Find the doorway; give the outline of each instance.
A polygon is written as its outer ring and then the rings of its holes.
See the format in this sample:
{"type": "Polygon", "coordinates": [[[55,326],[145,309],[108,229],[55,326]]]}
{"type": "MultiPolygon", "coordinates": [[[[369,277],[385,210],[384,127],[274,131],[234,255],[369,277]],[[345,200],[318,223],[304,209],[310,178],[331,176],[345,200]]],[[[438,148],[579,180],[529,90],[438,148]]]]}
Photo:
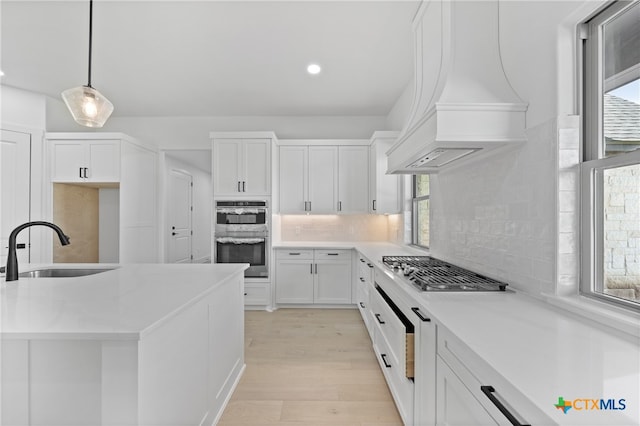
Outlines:
{"type": "Polygon", "coordinates": [[[211,216],[212,202],[211,150],[164,150],[163,155],[163,221],[163,230],[162,237],[165,262],[207,263],[211,263],[211,248],[212,220],[211,216]],[[190,213],[190,236],[187,231],[189,218],[190,213]],[[189,206],[190,210],[186,210],[184,206],[189,206]],[[190,198],[190,204],[186,201],[190,198]]]}
{"type": "Polygon", "coordinates": [[[192,228],[193,194],[193,176],[185,171],[180,169],[170,168],[168,176],[168,191],[167,195],[168,205],[168,222],[170,226],[169,244],[168,251],[168,263],[191,263],[193,259],[192,248],[192,238],[193,232],[192,228]]]}

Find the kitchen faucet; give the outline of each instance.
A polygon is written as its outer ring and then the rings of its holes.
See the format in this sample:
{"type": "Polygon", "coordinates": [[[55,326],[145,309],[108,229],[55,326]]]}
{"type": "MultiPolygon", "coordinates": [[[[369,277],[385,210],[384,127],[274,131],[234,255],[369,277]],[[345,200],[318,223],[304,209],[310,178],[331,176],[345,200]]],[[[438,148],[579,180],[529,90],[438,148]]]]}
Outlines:
{"type": "Polygon", "coordinates": [[[16,242],[17,234],[24,229],[33,226],[44,226],[52,228],[57,233],[61,243],[63,246],[70,244],[70,240],[57,225],[49,222],[41,221],[36,221],[32,222],[28,222],[18,226],[10,233],[6,271],[6,281],[11,281],[18,280],[18,264],[16,250],[16,242]]]}

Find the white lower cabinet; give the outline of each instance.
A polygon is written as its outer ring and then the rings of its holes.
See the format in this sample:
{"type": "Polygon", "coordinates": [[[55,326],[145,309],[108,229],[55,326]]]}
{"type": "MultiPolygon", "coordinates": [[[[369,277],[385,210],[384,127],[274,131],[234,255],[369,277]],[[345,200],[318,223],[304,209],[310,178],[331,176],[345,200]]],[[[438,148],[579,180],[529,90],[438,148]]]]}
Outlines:
{"type": "Polygon", "coordinates": [[[352,250],[341,250],[281,249],[276,251],[276,302],[282,304],[352,304],[351,272],[352,250]]]}
{"type": "Polygon", "coordinates": [[[374,268],[373,264],[362,254],[358,253],[357,257],[356,268],[357,271],[355,284],[356,288],[355,296],[357,306],[360,312],[370,337],[373,339],[373,323],[371,319],[370,308],[370,296],[373,286],[374,276],[373,272],[374,268]]]}
{"type": "Polygon", "coordinates": [[[270,296],[271,287],[269,282],[249,282],[245,280],[244,289],[244,302],[245,306],[256,306],[265,307],[271,305],[270,296]]]}
{"type": "Polygon", "coordinates": [[[535,424],[554,425],[554,421],[541,411],[516,389],[470,350],[461,340],[444,328],[438,328],[436,373],[437,379],[437,402],[436,413],[438,425],[510,425],[514,424],[527,425],[535,424]]]}

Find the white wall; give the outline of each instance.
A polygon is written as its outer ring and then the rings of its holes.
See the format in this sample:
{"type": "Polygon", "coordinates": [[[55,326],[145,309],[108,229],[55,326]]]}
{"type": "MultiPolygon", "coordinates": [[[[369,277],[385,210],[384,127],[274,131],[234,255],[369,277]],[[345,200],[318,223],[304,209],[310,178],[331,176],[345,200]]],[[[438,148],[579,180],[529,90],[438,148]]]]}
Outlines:
{"type": "Polygon", "coordinates": [[[0,88],[1,122],[3,126],[10,125],[42,130],[46,130],[46,96],[18,89],[8,86],[2,85],[0,88]]]}
{"type": "Polygon", "coordinates": [[[314,117],[276,116],[245,116],[238,117],[112,117],[103,128],[104,131],[115,131],[124,133],[141,140],[153,143],[160,149],[210,149],[211,143],[209,136],[211,131],[274,131],[279,139],[321,139],[326,138],[369,139],[374,131],[387,129],[386,116],[318,116],[314,117]]]}
{"type": "MultiPolygon", "coordinates": [[[[166,183],[170,169],[180,169],[192,175],[193,179],[193,202],[192,225],[193,232],[192,247],[194,262],[204,262],[211,259],[211,247],[212,225],[211,209],[212,203],[212,187],[211,174],[194,166],[187,163],[171,157],[169,152],[165,157],[165,167],[164,171],[166,183]]],[[[172,202],[166,198],[166,186],[165,184],[165,195],[162,197],[165,201],[165,217],[168,217],[168,203],[172,202]]],[[[166,232],[162,234],[164,238],[168,237],[166,232]]],[[[167,254],[165,249],[165,262],[167,254]]]]}

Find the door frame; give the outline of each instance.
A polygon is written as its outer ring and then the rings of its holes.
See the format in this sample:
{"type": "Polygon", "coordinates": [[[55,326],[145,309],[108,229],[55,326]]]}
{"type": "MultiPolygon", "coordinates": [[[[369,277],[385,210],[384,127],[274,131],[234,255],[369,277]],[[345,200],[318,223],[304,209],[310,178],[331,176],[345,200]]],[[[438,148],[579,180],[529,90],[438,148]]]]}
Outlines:
{"type": "MultiPolygon", "coordinates": [[[[48,155],[44,141],[45,130],[17,125],[9,123],[0,123],[0,129],[8,131],[29,134],[31,142],[30,175],[30,220],[52,221],[52,190],[47,186],[50,182],[50,166],[48,161],[48,155]]],[[[36,229],[41,227],[31,227],[30,240],[31,245],[30,258],[30,263],[52,263],[52,257],[53,233],[43,229],[36,229]]]]}

